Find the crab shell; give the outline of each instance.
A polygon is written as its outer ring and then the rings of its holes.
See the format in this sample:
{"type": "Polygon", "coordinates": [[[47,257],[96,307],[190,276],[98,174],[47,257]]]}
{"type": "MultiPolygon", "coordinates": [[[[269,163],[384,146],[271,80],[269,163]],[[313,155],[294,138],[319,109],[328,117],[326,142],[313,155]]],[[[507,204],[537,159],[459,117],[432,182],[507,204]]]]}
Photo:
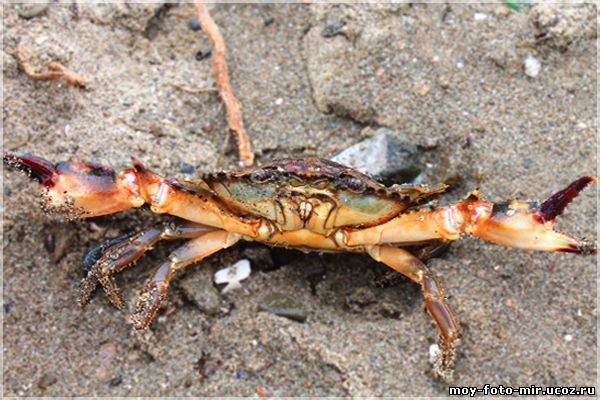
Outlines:
{"type": "MultiPolygon", "coordinates": [[[[312,246],[307,241],[303,247],[323,248],[322,236],[326,237],[339,228],[346,227],[362,228],[379,225],[392,219],[409,209],[423,203],[423,200],[446,189],[447,185],[438,185],[434,187],[407,185],[395,185],[387,187],[357,171],[331,161],[315,158],[285,159],[274,161],[259,168],[249,168],[238,172],[209,174],[203,176],[201,185],[205,184],[208,189],[214,192],[225,208],[239,216],[257,217],[272,222],[276,234],[283,232],[307,231],[321,235],[320,242],[312,246]]],[[[284,244],[273,238],[269,236],[269,242],[273,244],[284,244]]]]}

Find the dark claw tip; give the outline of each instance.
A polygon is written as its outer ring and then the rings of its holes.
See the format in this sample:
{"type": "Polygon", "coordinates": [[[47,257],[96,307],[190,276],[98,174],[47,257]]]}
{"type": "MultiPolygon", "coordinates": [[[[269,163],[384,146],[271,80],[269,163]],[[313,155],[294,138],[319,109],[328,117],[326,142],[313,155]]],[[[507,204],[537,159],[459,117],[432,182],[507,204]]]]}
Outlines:
{"type": "Polygon", "coordinates": [[[41,184],[48,187],[52,186],[52,181],[56,175],[55,165],[44,159],[27,153],[13,152],[8,152],[4,154],[3,161],[6,166],[26,172],[30,177],[36,180],[41,184]]]}
{"type": "Polygon", "coordinates": [[[133,165],[136,171],[140,172],[144,172],[147,170],[144,166],[139,160],[132,156],[131,159],[133,165]]]}
{"type": "Polygon", "coordinates": [[[597,182],[597,178],[592,176],[584,176],[571,183],[568,187],[554,194],[541,204],[539,211],[542,217],[546,220],[554,220],[556,216],[560,215],[567,205],[591,182],[597,182]]]}
{"type": "Polygon", "coordinates": [[[584,255],[590,255],[597,254],[597,249],[596,244],[584,241],[577,245],[570,245],[566,248],[559,250],[559,251],[563,252],[579,254],[584,255]]]}

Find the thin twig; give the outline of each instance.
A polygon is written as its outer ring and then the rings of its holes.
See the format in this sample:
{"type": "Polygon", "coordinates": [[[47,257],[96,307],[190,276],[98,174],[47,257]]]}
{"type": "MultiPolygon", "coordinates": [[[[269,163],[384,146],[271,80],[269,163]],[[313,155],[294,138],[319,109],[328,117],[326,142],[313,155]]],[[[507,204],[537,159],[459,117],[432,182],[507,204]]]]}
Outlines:
{"type": "Polygon", "coordinates": [[[227,65],[225,57],[226,49],[224,41],[216,24],[208,12],[202,0],[196,0],[195,4],[198,20],[204,33],[212,44],[212,70],[217,89],[224,104],[226,111],[229,128],[235,135],[241,162],[248,167],[254,163],[254,157],[248,136],[244,130],[241,113],[241,107],[240,103],[234,95],[229,78],[227,65]]]}
{"type": "Polygon", "coordinates": [[[63,79],[68,86],[78,87],[77,88],[85,86],[85,80],[82,76],[62,65],[56,62],[50,62],[46,65],[50,72],[40,73],[35,72],[29,63],[25,54],[24,48],[18,47],[16,55],[20,66],[26,75],[33,79],[40,80],[56,80],[63,79]]]}

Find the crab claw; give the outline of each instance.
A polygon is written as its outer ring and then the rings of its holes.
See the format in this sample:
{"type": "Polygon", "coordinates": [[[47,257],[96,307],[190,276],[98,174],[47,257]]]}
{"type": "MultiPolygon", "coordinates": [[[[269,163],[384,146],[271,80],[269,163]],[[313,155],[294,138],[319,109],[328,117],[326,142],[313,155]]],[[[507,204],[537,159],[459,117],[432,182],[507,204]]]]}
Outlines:
{"type": "Polygon", "coordinates": [[[57,211],[65,213],[71,218],[96,216],[108,214],[143,205],[144,201],[140,196],[137,174],[135,168],[126,168],[116,172],[112,169],[95,164],[80,162],[60,162],[55,164],[42,158],[25,153],[13,152],[4,153],[3,161],[6,166],[24,171],[33,179],[38,181],[44,190],[43,210],[48,211],[57,211]]]}
{"type": "Polygon", "coordinates": [[[471,223],[466,227],[465,231],[489,241],[512,247],[533,250],[565,252],[587,254],[596,253],[597,249],[594,244],[574,238],[568,235],[554,230],[555,219],[576,196],[591,182],[596,182],[597,178],[590,176],[584,176],[550,197],[540,205],[538,202],[512,201],[507,203],[497,204],[488,203],[475,199],[467,200],[471,223]]]}

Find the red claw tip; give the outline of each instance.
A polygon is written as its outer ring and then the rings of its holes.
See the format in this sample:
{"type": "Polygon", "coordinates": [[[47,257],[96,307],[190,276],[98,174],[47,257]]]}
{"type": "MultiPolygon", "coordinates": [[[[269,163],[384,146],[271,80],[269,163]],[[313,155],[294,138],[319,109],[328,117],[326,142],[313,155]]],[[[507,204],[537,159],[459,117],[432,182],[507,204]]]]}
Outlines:
{"type": "Polygon", "coordinates": [[[27,153],[13,152],[8,152],[4,154],[3,161],[7,167],[14,168],[28,173],[30,177],[36,180],[41,184],[47,187],[53,186],[53,180],[56,176],[56,166],[52,163],[42,158],[27,153]]]}
{"type": "Polygon", "coordinates": [[[556,216],[560,215],[567,205],[591,182],[597,182],[597,178],[592,176],[584,176],[571,183],[568,187],[554,194],[541,204],[539,211],[544,220],[554,220],[556,216]]]}
{"type": "Polygon", "coordinates": [[[586,255],[590,255],[597,254],[597,248],[594,243],[586,242],[582,242],[578,244],[570,244],[565,247],[557,249],[556,251],[562,252],[579,254],[586,255]]]}

